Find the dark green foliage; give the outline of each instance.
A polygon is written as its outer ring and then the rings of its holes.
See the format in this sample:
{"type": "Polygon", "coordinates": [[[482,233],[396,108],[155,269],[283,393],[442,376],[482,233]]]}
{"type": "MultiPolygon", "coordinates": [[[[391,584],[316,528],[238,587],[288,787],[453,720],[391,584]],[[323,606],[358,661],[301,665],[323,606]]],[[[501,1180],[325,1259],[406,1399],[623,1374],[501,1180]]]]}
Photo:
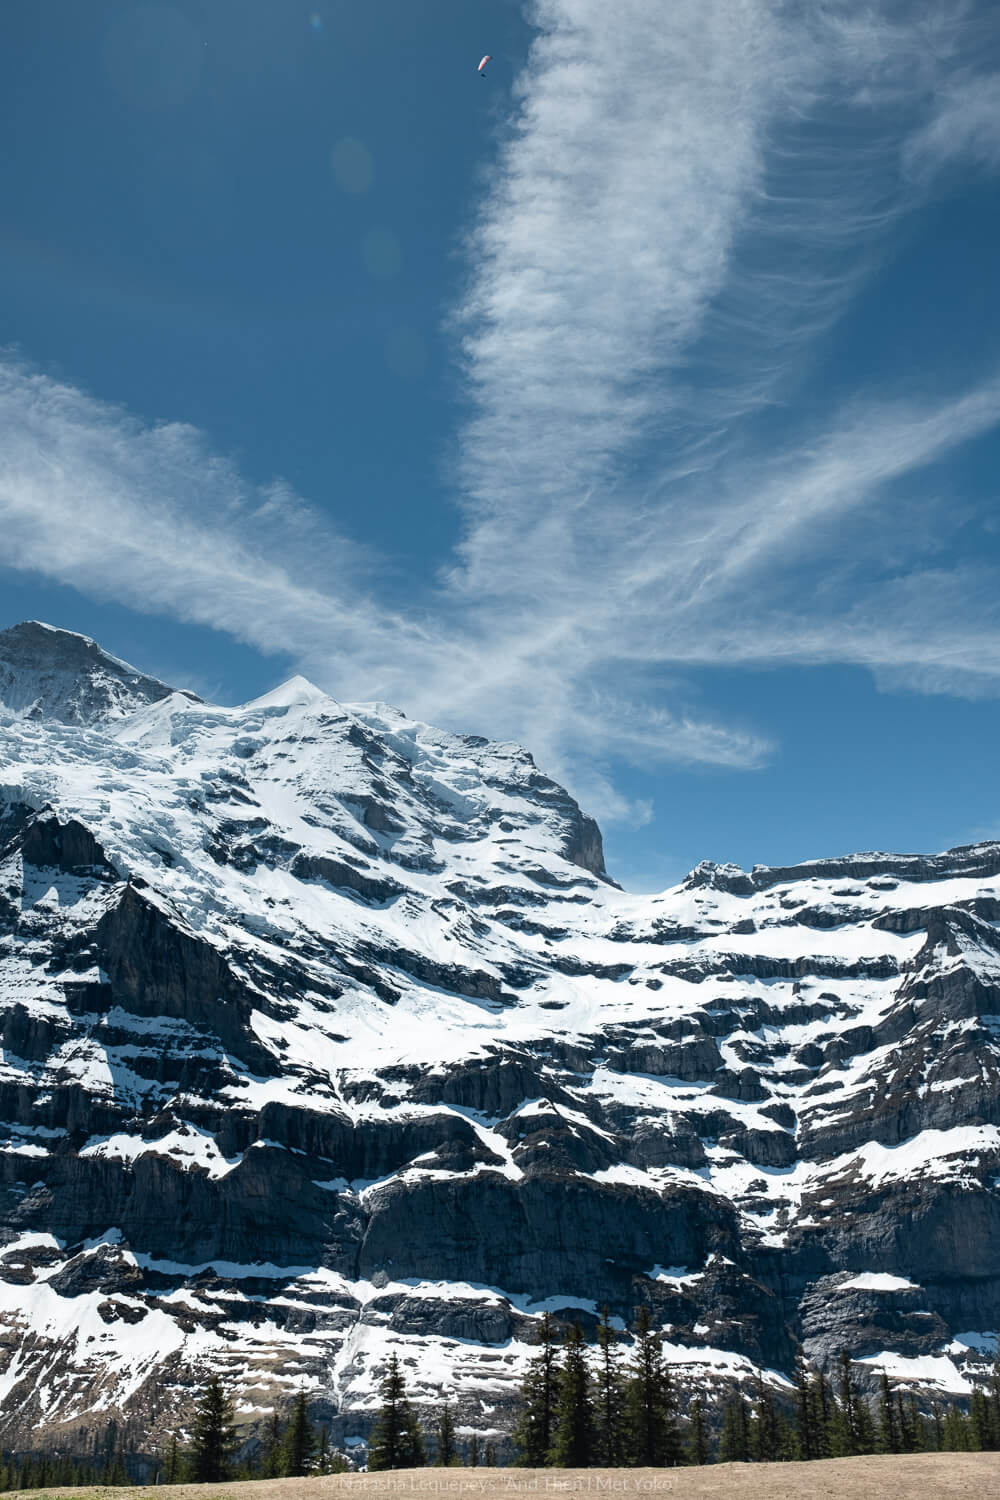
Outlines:
{"type": "MultiPolygon", "coordinates": [[[[857,1451],[863,1455],[869,1455],[876,1452],[875,1426],[870,1405],[867,1399],[856,1395],[855,1414],[855,1424],[857,1451]]],[[[916,1428],[914,1430],[913,1448],[906,1451],[916,1451],[920,1446],[916,1428]]]]}
{"type": "Polygon", "coordinates": [[[181,1456],[177,1434],[173,1433],[161,1460],[162,1482],[168,1484],[178,1483],[181,1475],[181,1456]]]}
{"type": "MultiPolygon", "coordinates": [[[[98,1461],[82,1461],[64,1453],[42,1453],[17,1457],[0,1455],[0,1491],[16,1489],[31,1490],[46,1489],[56,1487],[75,1488],[102,1485],[107,1482],[105,1476],[114,1467],[114,1455],[105,1463],[105,1455],[101,1454],[98,1461]]],[[[130,1475],[125,1482],[133,1482],[130,1475]]]]}
{"type": "Polygon", "coordinates": [[[748,1462],[751,1457],[749,1422],[747,1406],[742,1394],[735,1394],[727,1403],[725,1408],[719,1446],[719,1462],[748,1462]]]}
{"type": "Polygon", "coordinates": [[[883,1369],[880,1378],[880,1389],[878,1405],[878,1430],[877,1443],[878,1451],[884,1453],[897,1453],[901,1451],[901,1439],[898,1413],[887,1375],[883,1369]]]}
{"type": "Polygon", "coordinates": [[[837,1399],[830,1421],[830,1445],[833,1456],[850,1456],[858,1453],[856,1426],[856,1401],[849,1356],[846,1350],[842,1350],[839,1361],[837,1399]]]}
{"type": "Polygon", "coordinates": [[[902,1393],[897,1393],[897,1416],[901,1451],[909,1453],[921,1451],[927,1446],[924,1431],[924,1423],[917,1407],[915,1398],[911,1392],[905,1399],[902,1393]]]}
{"type": "Polygon", "coordinates": [[[1000,1348],[984,1387],[975,1389],[970,1401],[969,1414],[978,1447],[985,1452],[1000,1449],[1000,1348]]]}
{"type": "Polygon", "coordinates": [[[800,1348],[797,1354],[794,1371],[796,1432],[799,1457],[804,1460],[812,1460],[820,1456],[820,1444],[813,1385],[807,1365],[800,1348]]]}
{"type": "MultiPolygon", "coordinates": [[[[193,1483],[217,1483],[227,1480],[231,1476],[232,1459],[237,1443],[233,1419],[232,1403],[220,1380],[217,1376],[211,1379],[195,1412],[192,1442],[188,1457],[188,1476],[193,1483]]],[[[114,1484],[116,1479],[109,1477],[108,1483],[114,1484]]]]}
{"type": "Polygon", "coordinates": [[[547,1462],[555,1466],[577,1469],[593,1466],[595,1452],[594,1411],[584,1342],[580,1328],[574,1324],[568,1330],[556,1412],[556,1431],[547,1462]]]}
{"type": "Polygon", "coordinates": [[[618,1351],[618,1337],[611,1323],[608,1309],[606,1305],[602,1310],[597,1332],[598,1353],[594,1403],[596,1424],[595,1441],[595,1464],[604,1467],[617,1467],[623,1464],[625,1457],[625,1431],[624,1388],[618,1351]]]}
{"type": "Polygon", "coordinates": [[[281,1443],[281,1473],[285,1476],[301,1476],[311,1472],[316,1454],[316,1437],[308,1416],[305,1392],[300,1392],[296,1398],[292,1413],[281,1443]]]}
{"type": "Polygon", "coordinates": [[[989,1393],[987,1397],[989,1412],[990,1449],[1000,1449],[1000,1340],[998,1340],[997,1353],[989,1379],[988,1386],[989,1393]]]}
{"type": "Polygon", "coordinates": [[[320,1428],[314,1472],[320,1475],[338,1474],[350,1471],[350,1466],[341,1454],[331,1451],[329,1444],[329,1433],[325,1424],[320,1428]]]}
{"type": "Polygon", "coordinates": [[[652,1329],[648,1310],[642,1306],[637,1316],[634,1347],[625,1396],[627,1443],[627,1460],[630,1465],[642,1467],[666,1467],[682,1462],[683,1454],[675,1418],[675,1401],[671,1378],[663,1357],[661,1335],[652,1329]]]}
{"type": "Polygon", "coordinates": [[[455,1466],[458,1462],[454,1422],[449,1401],[447,1399],[439,1411],[436,1432],[437,1443],[436,1466],[455,1466]]]}
{"type": "Polygon", "coordinates": [[[772,1462],[780,1460],[784,1455],[785,1440],[784,1421],[779,1412],[772,1392],[758,1372],[755,1387],[755,1396],[750,1427],[750,1447],[752,1459],[759,1462],[772,1462]]]}
{"type": "Polygon", "coordinates": [[[404,1384],[397,1357],[394,1353],[390,1358],[388,1370],[382,1381],[381,1390],[382,1403],[369,1443],[369,1471],[381,1471],[421,1467],[427,1462],[422,1435],[414,1413],[406,1397],[404,1384]]]}
{"type": "Polygon", "coordinates": [[[549,1315],[545,1313],[542,1318],[538,1334],[540,1350],[528,1370],[521,1388],[523,1406],[521,1418],[514,1434],[518,1465],[532,1468],[543,1467],[548,1463],[555,1436],[561,1374],[558,1357],[558,1342],[556,1330],[549,1315]]]}
{"type": "Polygon", "coordinates": [[[833,1453],[833,1433],[836,1402],[832,1387],[824,1369],[816,1372],[812,1385],[812,1398],[815,1427],[818,1450],[815,1456],[819,1458],[831,1457],[833,1453]]]}
{"type": "Polygon", "coordinates": [[[493,1442],[488,1442],[485,1446],[484,1462],[486,1467],[495,1467],[497,1463],[496,1453],[496,1449],[493,1442]]]}
{"type": "Polygon", "coordinates": [[[474,1432],[471,1437],[467,1446],[466,1457],[466,1466],[471,1467],[477,1467],[479,1464],[480,1455],[478,1435],[474,1432]]]}
{"type": "Polygon", "coordinates": [[[968,1451],[972,1446],[971,1422],[956,1406],[952,1405],[947,1410],[943,1423],[942,1448],[946,1451],[968,1451]]]}
{"type": "Polygon", "coordinates": [[[269,1478],[281,1477],[282,1471],[283,1457],[281,1428],[277,1411],[273,1411],[264,1438],[257,1470],[260,1477],[269,1478]]]}
{"type": "Polygon", "coordinates": [[[689,1411],[689,1422],[686,1457],[688,1464],[701,1466],[710,1462],[710,1447],[702,1400],[700,1396],[693,1399],[689,1411]]]}
{"type": "Polygon", "coordinates": [[[851,1456],[875,1452],[875,1428],[867,1401],[859,1394],[853,1377],[852,1364],[848,1352],[845,1348],[839,1357],[838,1382],[838,1399],[829,1425],[831,1453],[835,1456],[851,1456]]]}
{"type": "Polygon", "coordinates": [[[979,1450],[985,1450],[992,1447],[992,1427],[988,1401],[983,1391],[976,1389],[970,1399],[969,1418],[974,1438],[974,1447],[979,1450]]]}

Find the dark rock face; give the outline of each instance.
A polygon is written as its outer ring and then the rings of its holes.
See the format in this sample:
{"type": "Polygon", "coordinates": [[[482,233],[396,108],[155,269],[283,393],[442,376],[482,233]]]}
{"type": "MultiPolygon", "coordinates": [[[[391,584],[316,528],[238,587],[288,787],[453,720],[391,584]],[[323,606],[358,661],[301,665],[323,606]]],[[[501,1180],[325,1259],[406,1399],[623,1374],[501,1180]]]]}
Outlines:
{"type": "MultiPolygon", "coordinates": [[[[33,720],[56,720],[66,724],[85,725],[129,712],[143,704],[155,703],[170,695],[172,689],[106,654],[90,638],[54,629],[37,622],[26,622],[0,632],[0,702],[16,712],[26,713],[33,720]]],[[[193,694],[184,695],[197,702],[193,694]]]]}
{"type": "Polygon", "coordinates": [[[183,1414],[206,1369],[238,1358],[245,1402],[267,1407],[286,1362],[310,1377],[335,1438],[368,1430],[373,1386],[391,1351],[409,1360],[419,1400],[435,1401],[442,1367],[453,1371],[462,1423],[500,1441],[541,1309],[592,1327],[603,1303],[625,1323],[642,1304],[666,1333],[672,1360],[701,1379],[791,1368],[798,1342],[820,1361],[846,1347],[859,1359],[923,1360],[959,1375],[976,1364],[976,1337],[1000,1326],[1000,845],[986,844],[931,857],[862,855],[785,869],[700,865],[679,889],[638,903],[606,878],[598,828],[521,748],[443,734],[386,709],[344,709],[302,682],[234,711],[182,699],[86,642],[39,626],[0,634],[0,1339],[0,1367],[12,1380],[0,1433],[10,1447],[50,1430],[84,1435],[111,1413],[156,1444],[183,1414]],[[52,751],[39,770],[39,734],[52,751]]]}
{"type": "Polygon", "coordinates": [[[110,879],[121,878],[107,859],[105,852],[88,829],[73,818],[61,823],[54,814],[33,816],[29,814],[19,825],[20,838],[18,842],[23,862],[37,867],[57,870],[63,873],[81,875],[92,872],[110,879]]]}
{"type": "Polygon", "coordinates": [[[291,873],[303,880],[324,880],[337,889],[352,891],[367,901],[386,902],[403,893],[404,887],[391,878],[380,878],[374,874],[341,861],[296,853],[291,864],[291,873]]]}
{"type": "Polygon", "coordinates": [[[249,1022],[255,996],[236,978],[217,949],[188,932],[142,892],[127,884],[96,926],[94,936],[102,970],[106,973],[112,1000],[133,1016],[174,1019],[203,1030],[248,1062],[253,1061],[259,1071],[273,1071],[273,1059],[260,1046],[249,1022]]]}

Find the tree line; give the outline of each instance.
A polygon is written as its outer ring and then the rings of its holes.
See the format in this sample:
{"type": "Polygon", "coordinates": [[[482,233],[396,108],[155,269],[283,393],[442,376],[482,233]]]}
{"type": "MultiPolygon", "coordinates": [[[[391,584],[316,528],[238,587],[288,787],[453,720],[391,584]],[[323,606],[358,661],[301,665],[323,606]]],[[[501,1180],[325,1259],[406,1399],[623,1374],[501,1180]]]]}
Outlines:
{"type": "Polygon", "coordinates": [[[341,1454],[331,1450],[326,1426],[317,1429],[309,1417],[306,1393],[298,1392],[287,1420],[283,1423],[277,1411],[273,1411],[258,1449],[238,1462],[237,1453],[242,1443],[235,1424],[233,1402],[218,1376],[211,1378],[194,1415],[190,1440],[183,1445],[175,1434],[160,1455],[158,1480],[161,1484],[222,1482],[233,1479],[277,1478],[343,1472],[351,1467],[341,1454]]]}
{"type": "MultiPolygon", "coordinates": [[[[860,1390],[852,1359],[844,1349],[833,1371],[810,1367],[800,1355],[789,1392],[780,1396],[758,1373],[752,1391],[738,1390],[725,1403],[717,1436],[702,1394],[681,1392],[665,1357],[662,1334],[652,1328],[647,1309],[639,1309],[628,1347],[604,1308],[591,1347],[578,1325],[560,1326],[544,1313],[537,1334],[537,1348],[520,1389],[520,1409],[513,1435],[515,1463],[529,1468],[656,1467],[731,1461],[766,1462],[919,1451],[1000,1450],[1000,1350],[986,1381],[973,1390],[966,1409],[954,1402],[918,1403],[912,1392],[895,1389],[883,1370],[875,1397],[860,1390]]],[[[352,1464],[331,1448],[327,1428],[311,1422],[305,1391],[299,1391],[285,1420],[274,1411],[260,1440],[249,1454],[237,1431],[232,1398],[218,1377],[210,1379],[198,1403],[188,1437],[173,1435],[160,1452],[152,1477],[154,1483],[210,1482],[345,1472],[352,1464]]],[[[474,1434],[460,1444],[450,1398],[421,1422],[407,1392],[397,1356],[393,1353],[380,1384],[380,1402],[367,1447],[370,1471],[497,1463],[497,1447],[474,1434]]],[[[87,1460],[39,1453],[20,1458],[0,1456],[0,1490],[142,1482],[124,1450],[124,1433],[110,1420],[87,1460]]]]}
{"type": "Polygon", "coordinates": [[[217,1376],[206,1384],[194,1413],[189,1436],[173,1433],[161,1450],[151,1471],[148,1464],[138,1473],[134,1454],[125,1452],[122,1431],[110,1420],[103,1434],[94,1436],[93,1455],[85,1459],[58,1454],[35,1453],[21,1457],[4,1455],[0,1462],[0,1490],[96,1485],[173,1484],[340,1473],[351,1467],[342,1455],[331,1449],[326,1426],[315,1427],[308,1414],[306,1394],[299,1392],[285,1421],[274,1411],[254,1452],[237,1457],[244,1440],[238,1435],[232,1398],[217,1376]]]}
{"type": "Polygon", "coordinates": [[[919,1405],[912,1391],[893,1390],[887,1372],[881,1371],[878,1396],[871,1398],[860,1389],[852,1360],[844,1349],[833,1372],[811,1367],[799,1356],[790,1392],[780,1398],[758,1372],[751,1394],[739,1389],[725,1404],[717,1438],[712,1432],[703,1396],[698,1391],[684,1400],[664,1356],[662,1335],[652,1329],[647,1310],[640,1308],[627,1353],[605,1307],[598,1325],[595,1348],[589,1350],[578,1325],[560,1332],[546,1313],[538,1330],[538,1348],[522,1387],[522,1412],[514,1436],[518,1464],[530,1467],[664,1467],[720,1461],[792,1461],[880,1453],[1000,1449],[1000,1349],[987,1381],[972,1392],[966,1411],[955,1401],[919,1405]]]}

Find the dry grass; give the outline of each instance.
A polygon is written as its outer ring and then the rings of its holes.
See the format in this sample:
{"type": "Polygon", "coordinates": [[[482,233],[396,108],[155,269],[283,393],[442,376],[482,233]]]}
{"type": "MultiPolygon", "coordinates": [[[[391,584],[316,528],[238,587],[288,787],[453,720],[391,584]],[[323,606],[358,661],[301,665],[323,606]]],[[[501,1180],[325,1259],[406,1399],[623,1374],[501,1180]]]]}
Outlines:
{"type": "Polygon", "coordinates": [[[518,1496],[600,1495],[613,1496],[671,1495],[676,1500],[826,1500],[944,1500],[948,1497],[966,1497],[970,1500],[1000,1500],[1000,1453],[951,1453],[842,1459],[803,1464],[728,1464],[676,1470],[635,1469],[623,1470],[432,1469],[206,1485],[70,1489],[59,1487],[25,1493],[25,1500],[104,1500],[384,1500],[445,1496],[484,1500],[517,1500],[518,1496]]]}

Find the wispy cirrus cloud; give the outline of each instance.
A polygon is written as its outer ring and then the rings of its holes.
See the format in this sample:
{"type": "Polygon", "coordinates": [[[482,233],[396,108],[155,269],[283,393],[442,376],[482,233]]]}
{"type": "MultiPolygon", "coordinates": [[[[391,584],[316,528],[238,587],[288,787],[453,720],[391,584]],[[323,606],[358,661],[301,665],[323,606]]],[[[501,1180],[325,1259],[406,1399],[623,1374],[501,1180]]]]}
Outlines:
{"type": "Polygon", "coordinates": [[[936,101],[934,114],[914,135],[907,145],[905,157],[908,166],[913,173],[930,173],[961,159],[995,170],[1000,166],[1000,71],[973,74],[946,86],[936,101]]]}
{"type": "Polygon", "coordinates": [[[794,402],[833,325],[879,266],[915,195],[932,189],[928,166],[962,153],[994,166],[982,7],[970,4],[933,9],[840,0],[809,8],[776,0],[534,0],[528,11],[536,29],[492,179],[467,238],[468,282],[454,317],[469,400],[454,452],[466,530],[436,582],[417,580],[407,608],[387,608],[378,561],[333,531],[324,517],[282,486],[255,490],[190,427],[138,425],[125,414],[9,361],[0,374],[0,509],[9,562],[124,602],[222,629],[265,650],[285,653],[342,698],[384,697],[425,718],[523,739],[605,813],[642,820],[644,809],[626,807],[606,769],[616,759],[754,767],[773,751],[769,734],[707,709],[690,676],[697,667],[849,662],[924,689],[981,692],[1000,681],[1000,617],[994,573],[976,558],[929,562],[924,554],[943,518],[928,492],[932,468],[1000,423],[1000,373],[958,392],[929,370],[918,394],[909,370],[895,395],[860,390],[827,406],[794,402]],[[893,524],[901,499],[921,505],[921,526],[893,524]],[[892,531],[892,554],[870,544],[892,531]]]}

